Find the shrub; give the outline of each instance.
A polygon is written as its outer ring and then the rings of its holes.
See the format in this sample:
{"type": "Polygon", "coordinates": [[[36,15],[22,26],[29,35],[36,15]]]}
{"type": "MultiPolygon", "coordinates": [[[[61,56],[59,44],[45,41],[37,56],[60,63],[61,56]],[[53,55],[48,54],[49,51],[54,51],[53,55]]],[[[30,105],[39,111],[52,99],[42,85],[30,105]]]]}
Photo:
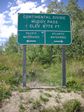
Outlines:
{"type": "Polygon", "coordinates": [[[36,100],[32,102],[32,108],[35,109],[40,109],[42,105],[41,106],[41,101],[40,100],[36,100]]]}
{"type": "Polygon", "coordinates": [[[39,112],[63,112],[61,108],[59,107],[57,107],[53,108],[55,107],[51,108],[50,107],[48,108],[44,108],[39,112]]]}
{"type": "Polygon", "coordinates": [[[74,80],[70,81],[67,82],[67,87],[73,90],[82,90],[82,88],[80,84],[79,84],[74,80]]]}
{"type": "Polygon", "coordinates": [[[6,66],[2,64],[0,64],[0,71],[5,71],[10,69],[6,66]]]}
{"type": "Polygon", "coordinates": [[[77,100],[72,100],[65,102],[63,106],[64,106],[64,112],[80,112],[80,105],[81,105],[79,101],[77,100]]]}
{"type": "Polygon", "coordinates": [[[17,77],[13,76],[9,79],[8,83],[11,84],[12,87],[13,85],[18,86],[20,83],[20,77],[17,77]]]}
{"type": "Polygon", "coordinates": [[[8,82],[11,86],[18,86],[21,82],[21,77],[20,73],[16,71],[9,79],[8,82]]]}
{"type": "Polygon", "coordinates": [[[24,105],[20,104],[19,109],[20,107],[19,112],[25,112],[25,108],[24,105]]]}
{"type": "Polygon", "coordinates": [[[2,81],[1,83],[0,81],[0,100],[1,102],[5,99],[10,97],[11,95],[11,90],[10,86],[6,84],[6,83],[2,81]]]}
{"type": "Polygon", "coordinates": [[[43,101],[45,103],[49,101],[49,98],[44,95],[41,95],[40,97],[41,101],[43,101]]]}

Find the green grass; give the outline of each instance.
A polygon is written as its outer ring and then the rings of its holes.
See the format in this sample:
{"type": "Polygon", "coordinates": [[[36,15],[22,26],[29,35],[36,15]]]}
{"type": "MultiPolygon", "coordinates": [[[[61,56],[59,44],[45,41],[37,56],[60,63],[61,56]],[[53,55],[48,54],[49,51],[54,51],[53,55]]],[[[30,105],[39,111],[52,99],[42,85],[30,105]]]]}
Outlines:
{"type": "Polygon", "coordinates": [[[54,108],[45,108],[39,112],[64,112],[59,108],[61,107],[56,107],[54,108]]]}
{"type": "MultiPolygon", "coordinates": [[[[61,64],[62,64],[61,62],[57,60],[56,63],[49,65],[47,64],[43,65],[37,62],[30,63],[28,60],[26,68],[27,72],[27,82],[36,81],[37,81],[44,84],[45,85],[57,86],[61,86],[62,80],[62,71],[61,64]]],[[[10,55],[2,54],[4,55],[0,55],[0,81],[2,81],[2,80],[6,82],[6,83],[11,85],[12,86],[16,86],[16,87],[21,84],[22,80],[22,56],[21,56],[18,54],[8,54],[10,55]]],[[[84,88],[84,62],[83,60],[79,60],[69,59],[68,61],[67,59],[67,64],[66,68],[67,66],[66,72],[67,80],[67,84],[68,84],[74,81],[76,82],[75,86],[73,85],[70,87],[69,85],[68,88],[74,90],[72,89],[77,90],[83,90],[84,88]]]]}
{"type": "Polygon", "coordinates": [[[20,104],[19,108],[19,112],[25,112],[25,106],[24,108],[23,104],[20,104]]]}
{"type": "Polygon", "coordinates": [[[81,108],[81,103],[77,100],[70,100],[66,102],[63,104],[63,107],[58,106],[51,108],[52,107],[46,108],[44,108],[40,111],[43,112],[84,112],[84,108],[82,106],[81,108]]]}
{"type": "Polygon", "coordinates": [[[0,102],[1,102],[5,99],[10,97],[11,95],[11,89],[10,85],[8,85],[3,81],[1,82],[0,83],[0,102]]]}
{"type": "Polygon", "coordinates": [[[42,100],[37,99],[35,100],[33,100],[32,103],[32,108],[34,109],[38,109],[42,106],[41,101],[42,100]]]}
{"type": "Polygon", "coordinates": [[[46,92],[43,94],[48,97],[52,97],[52,95],[50,93],[46,92]]]}
{"type": "Polygon", "coordinates": [[[45,84],[46,85],[53,85],[51,86],[56,85],[61,85],[61,77],[60,64],[58,65],[59,64],[50,66],[48,68],[44,69],[44,68],[41,64],[37,63],[34,64],[36,65],[30,65],[32,66],[28,67],[29,72],[27,74],[28,74],[27,77],[28,77],[28,81],[35,80],[39,81],[40,82],[45,84]],[[34,71],[32,72],[29,71],[34,71]]]}
{"type": "Polygon", "coordinates": [[[66,112],[82,112],[80,110],[81,106],[80,108],[81,104],[78,100],[71,100],[69,101],[68,101],[63,104],[64,110],[66,112]]]}
{"type": "Polygon", "coordinates": [[[20,84],[21,80],[21,73],[22,75],[21,70],[21,64],[20,66],[21,60],[20,62],[21,58],[19,60],[19,55],[17,54],[12,54],[8,55],[2,54],[4,55],[0,55],[0,83],[1,81],[5,81],[5,83],[6,83],[13,87],[14,86],[18,86],[20,84]]]}
{"type": "Polygon", "coordinates": [[[49,99],[47,96],[43,95],[41,95],[40,98],[41,101],[45,103],[46,103],[50,100],[49,99]]]}
{"type": "MultiPolygon", "coordinates": [[[[52,65],[45,69],[43,68],[41,64],[37,63],[34,63],[32,71],[33,69],[34,73],[34,76],[31,74],[28,75],[28,81],[31,81],[31,79],[34,79],[34,81],[39,81],[39,82],[44,84],[46,85],[57,86],[61,86],[62,84],[62,76],[61,63],[59,62],[55,63],[57,64],[52,64],[52,65]]],[[[77,83],[76,84],[75,87],[73,84],[70,88],[69,86],[69,90],[71,87],[73,91],[74,88],[74,90],[78,90],[80,91],[84,89],[84,77],[83,73],[84,63],[81,61],[73,60],[69,60],[71,61],[67,61],[67,65],[66,68],[67,66],[66,70],[66,74],[67,84],[73,82],[73,81],[77,83]],[[79,69],[78,67],[79,65],[79,69]]],[[[33,66],[29,67],[29,70],[31,70],[31,67],[33,66]]]]}

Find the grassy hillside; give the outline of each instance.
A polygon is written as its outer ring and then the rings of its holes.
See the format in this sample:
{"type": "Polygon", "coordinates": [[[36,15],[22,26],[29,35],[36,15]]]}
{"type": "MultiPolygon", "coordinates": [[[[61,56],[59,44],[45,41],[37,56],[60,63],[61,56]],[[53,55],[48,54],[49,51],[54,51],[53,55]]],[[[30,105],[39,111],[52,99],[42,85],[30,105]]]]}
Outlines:
{"type": "MultiPolygon", "coordinates": [[[[34,81],[38,81],[42,83],[44,83],[50,85],[56,86],[60,85],[61,86],[62,75],[62,71],[61,68],[62,70],[61,63],[62,65],[61,61],[58,61],[55,63],[50,64],[52,65],[48,64],[42,64],[38,62],[34,62],[32,63],[28,62],[28,61],[27,59],[27,64],[26,68],[27,72],[27,80],[28,82],[33,80],[34,81]]],[[[20,55],[17,53],[13,54],[9,54],[9,55],[2,54],[4,55],[0,55],[0,81],[2,81],[2,80],[9,84],[14,85],[12,86],[16,86],[20,84],[21,84],[22,80],[22,55],[20,55]]],[[[66,66],[67,82],[70,87],[69,82],[71,85],[71,86],[75,83],[76,85],[76,82],[79,86],[83,87],[84,85],[84,62],[83,60],[79,60],[71,59],[66,61],[66,66]]]]}

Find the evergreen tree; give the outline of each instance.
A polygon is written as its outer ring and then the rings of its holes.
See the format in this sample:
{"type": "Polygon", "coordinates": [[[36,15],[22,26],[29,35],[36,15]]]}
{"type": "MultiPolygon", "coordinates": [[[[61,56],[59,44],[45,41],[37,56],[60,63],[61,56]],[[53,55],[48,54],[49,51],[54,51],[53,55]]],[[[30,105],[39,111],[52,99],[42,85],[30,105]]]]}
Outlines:
{"type": "Polygon", "coordinates": [[[62,3],[61,1],[60,3],[56,0],[54,1],[53,1],[49,4],[48,8],[47,13],[52,13],[56,14],[65,13],[66,11],[64,5],[63,1],[62,3]]]}
{"type": "Polygon", "coordinates": [[[76,57],[74,58],[79,57],[81,56],[79,55],[84,55],[84,49],[83,51],[84,45],[84,36],[82,35],[81,34],[84,28],[83,29],[84,23],[84,19],[83,10],[79,8],[78,4],[78,0],[69,0],[68,4],[66,8],[67,8],[67,12],[71,17],[71,24],[72,28],[71,26],[72,30],[72,38],[73,42],[72,40],[72,45],[68,47],[68,49],[67,50],[70,57],[76,57]]]}
{"type": "Polygon", "coordinates": [[[16,35],[12,34],[9,38],[9,40],[6,44],[6,52],[9,53],[15,53],[16,52],[17,54],[18,50],[18,46],[16,40],[16,38],[17,40],[16,35]]]}
{"type": "Polygon", "coordinates": [[[72,23],[72,27],[73,29],[72,30],[75,35],[75,32],[77,36],[77,34],[79,29],[80,29],[82,25],[81,21],[82,22],[84,18],[83,19],[83,14],[81,9],[79,8],[78,4],[78,0],[69,0],[67,7],[67,12],[71,17],[72,23]]]}

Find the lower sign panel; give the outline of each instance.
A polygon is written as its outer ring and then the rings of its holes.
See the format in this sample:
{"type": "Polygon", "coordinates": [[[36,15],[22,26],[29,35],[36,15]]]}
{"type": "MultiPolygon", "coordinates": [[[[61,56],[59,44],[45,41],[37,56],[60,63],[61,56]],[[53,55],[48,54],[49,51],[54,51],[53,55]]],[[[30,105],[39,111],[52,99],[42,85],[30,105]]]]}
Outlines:
{"type": "Polygon", "coordinates": [[[18,31],[18,43],[21,44],[25,45],[30,44],[36,44],[43,45],[44,44],[51,45],[55,44],[53,45],[57,44],[58,46],[59,44],[64,45],[62,44],[67,45],[71,44],[71,40],[72,42],[71,37],[71,32],[67,31],[66,32],[58,31],[18,31]]]}
{"type": "Polygon", "coordinates": [[[24,45],[29,44],[44,44],[45,39],[44,36],[44,32],[34,31],[18,31],[18,43],[22,44],[26,44],[24,45]]]}
{"type": "Polygon", "coordinates": [[[71,32],[46,32],[46,44],[68,44],[66,45],[71,44],[71,32]]]}

